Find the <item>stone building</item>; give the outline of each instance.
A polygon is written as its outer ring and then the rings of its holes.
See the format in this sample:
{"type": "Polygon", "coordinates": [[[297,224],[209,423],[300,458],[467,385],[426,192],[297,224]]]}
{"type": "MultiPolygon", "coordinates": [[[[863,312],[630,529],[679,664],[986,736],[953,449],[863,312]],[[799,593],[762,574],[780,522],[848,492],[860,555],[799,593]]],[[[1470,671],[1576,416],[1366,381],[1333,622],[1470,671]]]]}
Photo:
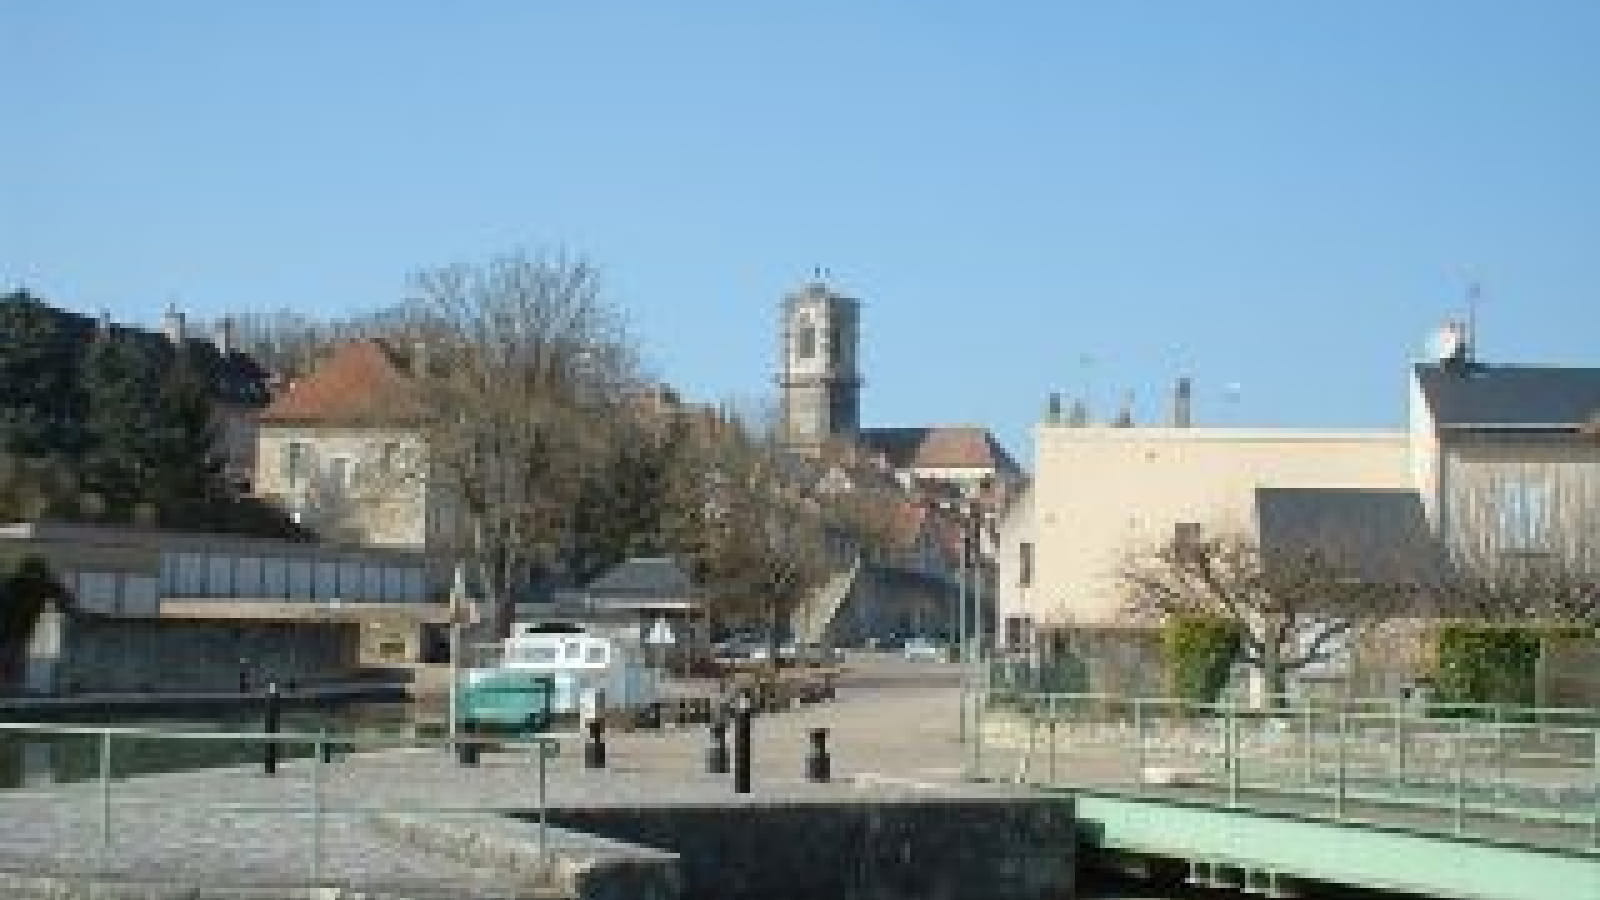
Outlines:
{"type": "Polygon", "coordinates": [[[293,383],[259,415],[256,493],[280,506],[299,522],[327,540],[364,545],[426,547],[437,542],[445,531],[444,498],[426,477],[426,457],[409,370],[411,360],[383,341],[364,339],[341,344],[307,376],[293,383]]]}
{"type": "Polygon", "coordinates": [[[823,461],[820,490],[862,490],[883,475],[891,483],[898,531],[914,520],[916,538],[896,550],[897,559],[872,561],[844,602],[833,607],[841,623],[852,623],[839,634],[847,641],[885,629],[956,634],[952,619],[959,604],[958,579],[969,578],[983,601],[981,611],[968,614],[983,632],[992,631],[994,522],[998,513],[1026,481],[1026,474],[986,427],[970,425],[932,425],[905,427],[862,427],[860,412],[860,302],[835,292],[819,276],[783,299],[780,347],[780,432],[786,449],[796,456],[823,461]]]}
{"type": "Polygon", "coordinates": [[[305,542],[123,527],[45,523],[0,524],[0,563],[35,555],[45,560],[70,599],[71,615],[47,620],[44,627],[56,630],[46,652],[30,660],[21,687],[35,693],[122,691],[235,691],[243,683],[257,690],[265,680],[296,681],[344,677],[369,664],[408,666],[435,654],[446,612],[447,570],[421,553],[403,549],[333,547],[305,542]]]}
{"type": "Polygon", "coordinates": [[[783,302],[782,363],[779,379],[781,390],[781,427],[785,444],[795,452],[816,456],[830,440],[853,438],[859,428],[859,402],[861,381],[858,369],[859,321],[859,301],[838,294],[818,279],[787,296],[783,302]]]}

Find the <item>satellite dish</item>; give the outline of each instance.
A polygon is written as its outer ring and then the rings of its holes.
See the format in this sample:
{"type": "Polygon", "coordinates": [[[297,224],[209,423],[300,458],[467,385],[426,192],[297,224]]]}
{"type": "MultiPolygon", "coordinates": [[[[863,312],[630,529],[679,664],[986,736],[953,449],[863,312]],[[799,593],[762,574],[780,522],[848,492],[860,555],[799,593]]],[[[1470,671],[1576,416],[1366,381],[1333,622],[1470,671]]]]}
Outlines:
{"type": "Polygon", "coordinates": [[[1461,324],[1454,321],[1449,321],[1436,331],[1430,341],[1429,351],[1432,358],[1441,362],[1459,361],[1465,357],[1467,346],[1466,334],[1461,324]]]}

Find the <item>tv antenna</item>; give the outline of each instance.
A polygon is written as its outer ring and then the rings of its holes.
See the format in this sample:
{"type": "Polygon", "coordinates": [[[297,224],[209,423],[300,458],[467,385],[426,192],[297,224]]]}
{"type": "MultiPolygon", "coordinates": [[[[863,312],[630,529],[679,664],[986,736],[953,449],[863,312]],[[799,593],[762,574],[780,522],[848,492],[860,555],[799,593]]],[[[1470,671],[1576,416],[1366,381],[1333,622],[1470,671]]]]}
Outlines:
{"type": "Polygon", "coordinates": [[[1466,330],[1467,334],[1466,345],[1466,357],[1469,362],[1475,362],[1478,337],[1478,317],[1482,296],[1481,284],[1477,279],[1469,278],[1466,289],[1466,330]]]}

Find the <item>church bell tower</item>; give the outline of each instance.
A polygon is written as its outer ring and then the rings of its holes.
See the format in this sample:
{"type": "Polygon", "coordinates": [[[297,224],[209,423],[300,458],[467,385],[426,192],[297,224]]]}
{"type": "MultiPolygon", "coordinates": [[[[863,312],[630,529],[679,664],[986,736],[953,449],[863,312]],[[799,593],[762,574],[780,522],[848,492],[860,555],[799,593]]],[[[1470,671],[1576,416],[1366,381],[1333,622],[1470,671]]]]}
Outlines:
{"type": "Polygon", "coordinates": [[[859,302],[832,291],[822,279],[820,270],[812,281],[785,297],[782,309],[783,322],[780,375],[783,443],[792,451],[815,456],[831,438],[853,438],[859,430],[859,395],[861,382],[858,371],[859,302]]]}

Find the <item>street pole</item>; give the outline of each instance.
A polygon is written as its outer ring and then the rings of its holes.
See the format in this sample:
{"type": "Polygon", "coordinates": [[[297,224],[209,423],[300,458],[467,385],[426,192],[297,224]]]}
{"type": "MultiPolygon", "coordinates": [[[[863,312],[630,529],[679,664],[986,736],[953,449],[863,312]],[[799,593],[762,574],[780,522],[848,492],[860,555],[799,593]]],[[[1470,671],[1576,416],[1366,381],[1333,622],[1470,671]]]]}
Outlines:
{"type": "Polygon", "coordinates": [[[461,622],[453,609],[450,627],[448,703],[447,734],[451,748],[455,749],[458,736],[458,687],[460,667],[459,661],[461,637],[461,622]]]}
{"type": "Polygon", "coordinates": [[[968,523],[964,516],[962,521],[960,570],[958,576],[957,630],[957,654],[959,691],[958,740],[964,744],[967,740],[967,699],[966,660],[967,583],[970,558],[968,523]]]}
{"type": "MultiPolygon", "coordinates": [[[[983,521],[979,506],[973,505],[973,514],[974,533],[972,569],[971,613],[972,621],[968,633],[975,646],[973,656],[981,666],[985,664],[986,652],[983,602],[983,579],[984,575],[983,554],[983,521]]],[[[987,685],[987,672],[980,684],[987,685]]]]}

